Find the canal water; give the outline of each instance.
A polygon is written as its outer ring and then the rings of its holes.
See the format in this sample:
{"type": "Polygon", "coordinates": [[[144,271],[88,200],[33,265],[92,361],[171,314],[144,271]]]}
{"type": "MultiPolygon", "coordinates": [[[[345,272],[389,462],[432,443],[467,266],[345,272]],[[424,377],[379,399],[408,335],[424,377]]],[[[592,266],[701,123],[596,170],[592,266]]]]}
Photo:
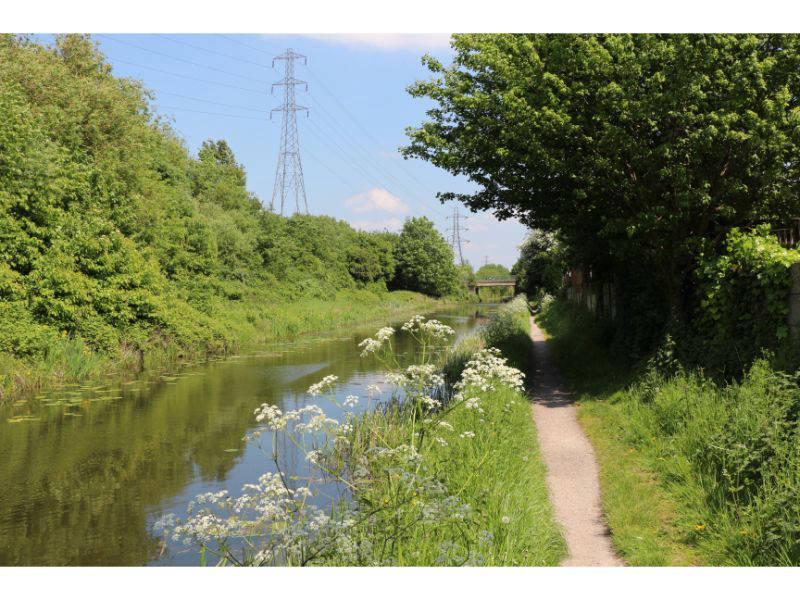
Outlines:
{"type": "MultiPolygon", "coordinates": [[[[153,523],[164,513],[183,515],[188,502],[197,494],[227,489],[234,495],[273,466],[257,444],[242,439],[255,426],[253,410],[266,401],[288,411],[315,402],[336,418],[336,407],[305,395],[309,386],[330,374],[338,376],[336,394],[340,399],[352,394],[367,398],[366,385],[382,383],[383,368],[372,358],[361,358],[357,344],[376,330],[377,326],[364,329],[337,332],[328,337],[306,337],[220,360],[185,366],[180,372],[106,385],[72,385],[53,390],[35,399],[0,408],[0,565],[198,565],[199,556],[176,543],[163,544],[153,532],[153,523]]],[[[492,308],[481,304],[428,315],[454,328],[458,337],[471,334],[492,308]]],[[[412,339],[399,333],[395,345],[400,364],[413,364],[417,350],[412,339]]],[[[303,458],[287,449],[283,468],[291,475],[301,474],[303,458]]]]}

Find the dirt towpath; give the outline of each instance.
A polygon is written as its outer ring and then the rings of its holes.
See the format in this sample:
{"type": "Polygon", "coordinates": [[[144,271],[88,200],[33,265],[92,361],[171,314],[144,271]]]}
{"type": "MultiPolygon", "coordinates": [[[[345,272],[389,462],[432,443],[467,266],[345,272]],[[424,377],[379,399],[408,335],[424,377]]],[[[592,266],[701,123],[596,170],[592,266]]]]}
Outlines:
{"type": "Polygon", "coordinates": [[[623,566],[623,562],[617,557],[612,547],[610,535],[601,508],[598,468],[591,444],[577,421],[573,397],[564,389],[549,355],[543,332],[531,317],[531,337],[534,344],[536,376],[532,401],[532,412],[537,428],[542,457],[547,470],[547,482],[556,518],[562,528],[568,547],[568,557],[562,562],[562,566],[623,566]]]}

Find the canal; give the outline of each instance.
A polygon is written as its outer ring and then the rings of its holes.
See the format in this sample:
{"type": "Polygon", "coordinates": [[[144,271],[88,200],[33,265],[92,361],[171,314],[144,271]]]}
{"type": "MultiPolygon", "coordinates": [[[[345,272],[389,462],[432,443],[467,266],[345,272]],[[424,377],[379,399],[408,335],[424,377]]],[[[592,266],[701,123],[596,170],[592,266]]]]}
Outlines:
{"type": "MultiPolygon", "coordinates": [[[[196,494],[226,489],[237,496],[243,484],[256,481],[259,475],[273,468],[257,444],[242,439],[254,427],[253,410],[266,401],[288,411],[315,402],[335,418],[337,409],[323,400],[306,397],[308,387],[330,373],[338,377],[336,396],[367,396],[366,385],[382,385],[383,368],[372,358],[360,358],[357,343],[375,331],[377,325],[365,329],[335,332],[327,337],[304,337],[289,343],[272,345],[224,359],[189,365],[176,372],[105,385],[71,385],[52,390],[31,400],[0,408],[0,565],[198,565],[198,555],[174,543],[164,544],[153,532],[153,523],[166,512],[181,514],[196,494]]],[[[454,328],[458,337],[473,333],[491,307],[464,306],[428,315],[454,328]]],[[[417,350],[412,339],[398,333],[395,348],[400,364],[413,364],[417,350]]],[[[302,476],[302,458],[287,449],[282,467],[289,475],[302,476]]]]}

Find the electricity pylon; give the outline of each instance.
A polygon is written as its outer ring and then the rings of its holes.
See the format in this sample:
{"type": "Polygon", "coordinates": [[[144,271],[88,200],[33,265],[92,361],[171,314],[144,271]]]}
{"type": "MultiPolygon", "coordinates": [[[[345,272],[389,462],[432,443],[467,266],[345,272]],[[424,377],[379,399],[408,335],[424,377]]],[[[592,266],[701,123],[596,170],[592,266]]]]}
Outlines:
{"type": "Polygon", "coordinates": [[[285,60],[285,72],[282,80],[273,84],[271,91],[276,87],[284,87],[283,104],[270,112],[270,119],[273,112],[282,112],[282,118],[280,147],[270,210],[275,210],[276,201],[280,199],[280,214],[283,215],[286,199],[294,197],[296,212],[301,212],[301,200],[307,214],[308,207],[301,161],[297,128],[296,112],[305,110],[308,117],[308,107],[298,106],[295,99],[295,86],[304,85],[308,89],[307,82],[294,78],[294,60],[302,59],[307,64],[306,57],[295,52],[290,47],[284,54],[277,56],[273,59],[273,68],[276,60],[285,60]]]}
{"type": "Polygon", "coordinates": [[[463,255],[462,243],[468,243],[468,240],[462,239],[461,235],[462,231],[468,231],[461,224],[465,217],[459,213],[457,206],[453,211],[453,215],[446,219],[453,219],[453,224],[448,230],[450,233],[449,242],[455,256],[457,251],[460,263],[463,267],[465,263],[463,255]]]}

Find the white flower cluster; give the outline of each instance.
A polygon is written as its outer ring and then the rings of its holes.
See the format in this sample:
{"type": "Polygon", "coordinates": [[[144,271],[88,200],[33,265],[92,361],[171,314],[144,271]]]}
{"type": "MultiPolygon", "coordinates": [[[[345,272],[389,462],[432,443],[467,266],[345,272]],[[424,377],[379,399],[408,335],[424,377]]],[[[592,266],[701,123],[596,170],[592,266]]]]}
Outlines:
{"type": "Polygon", "coordinates": [[[441,402],[428,396],[423,396],[421,399],[422,404],[429,410],[432,411],[437,409],[441,407],[441,402]]]}
{"type": "Polygon", "coordinates": [[[308,388],[307,393],[313,397],[319,396],[326,388],[330,386],[338,380],[338,377],[335,375],[326,375],[320,382],[313,384],[308,388]]]}
{"type": "Polygon", "coordinates": [[[377,331],[374,338],[367,338],[358,344],[358,347],[362,348],[361,356],[365,357],[370,354],[374,353],[381,348],[384,343],[391,338],[395,331],[392,327],[383,327],[377,331]]]}
{"type": "Polygon", "coordinates": [[[477,351],[466,365],[462,373],[461,380],[454,385],[457,390],[464,390],[470,388],[486,391],[494,389],[494,384],[499,383],[519,391],[523,390],[524,375],[521,371],[506,364],[507,360],[501,356],[500,351],[495,348],[488,348],[477,351]]]}
{"type": "Polygon", "coordinates": [[[434,319],[424,322],[420,322],[418,326],[419,330],[433,338],[444,339],[455,334],[455,331],[450,327],[434,319]]]}
{"type": "Polygon", "coordinates": [[[413,333],[417,332],[430,338],[442,340],[450,336],[454,335],[455,331],[450,327],[435,319],[431,319],[426,321],[424,317],[420,315],[416,315],[400,327],[402,331],[413,333]]]}
{"type": "Polygon", "coordinates": [[[324,411],[317,405],[310,405],[284,413],[278,408],[272,405],[265,403],[254,411],[256,421],[260,423],[265,422],[266,427],[275,431],[286,429],[290,422],[297,422],[294,429],[299,432],[331,431],[339,425],[338,421],[327,417],[324,411]],[[302,422],[304,415],[310,415],[308,422],[302,422]]]}
{"type": "Polygon", "coordinates": [[[343,405],[348,408],[352,408],[358,404],[359,400],[358,396],[352,395],[348,395],[343,402],[343,405]]]}
{"type": "Polygon", "coordinates": [[[401,388],[419,390],[438,387],[444,384],[444,378],[436,365],[430,364],[409,365],[404,371],[388,373],[386,375],[386,381],[391,384],[401,388]]]}
{"type": "Polygon", "coordinates": [[[415,315],[401,327],[402,330],[408,332],[412,331],[418,328],[420,323],[421,323],[426,319],[420,315],[415,315]]]}
{"type": "Polygon", "coordinates": [[[465,405],[468,409],[476,411],[480,414],[484,414],[484,410],[479,403],[480,399],[477,397],[472,397],[465,400],[465,405]]]}

